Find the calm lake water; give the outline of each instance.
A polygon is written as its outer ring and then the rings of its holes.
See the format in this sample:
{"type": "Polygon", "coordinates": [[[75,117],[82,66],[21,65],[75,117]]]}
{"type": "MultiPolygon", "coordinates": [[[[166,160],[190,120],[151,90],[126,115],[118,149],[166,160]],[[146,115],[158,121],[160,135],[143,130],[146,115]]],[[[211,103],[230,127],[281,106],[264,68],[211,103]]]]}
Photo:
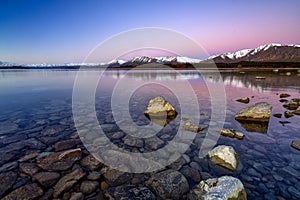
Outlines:
{"type": "MultiPolygon", "coordinates": [[[[178,111],[180,117],[181,111],[180,102],[172,91],[163,85],[169,84],[179,89],[184,89],[184,83],[189,83],[192,87],[197,98],[201,117],[199,124],[207,130],[208,126],[216,122],[211,121],[211,100],[206,82],[216,87],[224,86],[226,94],[226,116],[224,128],[232,128],[245,134],[245,138],[241,140],[234,139],[221,136],[216,145],[223,144],[233,146],[239,155],[239,167],[234,173],[211,163],[207,157],[199,158],[199,150],[205,131],[198,133],[193,143],[186,153],[189,159],[183,164],[194,168],[200,172],[202,179],[227,175],[231,175],[238,178],[243,182],[249,199],[296,199],[300,193],[300,152],[290,147],[292,140],[300,140],[300,116],[296,115],[290,118],[276,118],[271,116],[268,127],[254,127],[251,132],[233,118],[241,109],[259,102],[267,102],[273,106],[272,113],[284,113],[285,109],[280,101],[279,94],[287,93],[292,96],[285,99],[300,98],[300,70],[280,70],[276,72],[272,71],[242,70],[221,71],[222,80],[215,71],[204,71],[200,74],[196,71],[145,70],[130,72],[120,70],[104,72],[101,81],[96,90],[95,97],[95,106],[98,119],[100,124],[115,124],[111,106],[111,96],[114,91],[114,87],[122,78],[125,83],[134,83],[141,86],[137,88],[131,96],[129,103],[130,116],[137,125],[146,125],[150,122],[143,114],[150,99],[157,96],[164,96],[178,111]],[[245,104],[235,101],[244,97],[250,97],[250,104],[245,104]],[[263,75],[265,79],[259,80],[254,77],[263,75]],[[283,124],[279,121],[287,121],[291,123],[283,124]],[[261,133],[264,128],[266,133],[261,133]]],[[[5,164],[12,163],[25,155],[35,152],[43,153],[51,150],[51,146],[61,140],[67,139],[77,133],[72,116],[72,93],[77,71],[67,70],[0,70],[0,172],[9,171],[19,171],[17,166],[5,168],[5,164]],[[46,129],[53,129],[54,133],[52,137],[44,135],[46,129]],[[27,141],[25,144],[19,141],[27,141]]],[[[88,70],[81,74],[86,80],[86,87],[89,87],[89,77],[94,75],[96,71],[88,70]]],[[[31,181],[30,179],[24,179],[20,174],[13,188],[17,187],[31,181]]],[[[175,131],[178,124],[176,119],[167,126],[168,130],[175,131]]],[[[134,151],[147,151],[146,147],[128,149],[134,151]]],[[[191,188],[197,184],[187,177],[191,188]]],[[[122,147],[127,148],[122,142],[117,140],[115,143],[122,147]]],[[[125,94],[130,84],[123,86],[125,94]]],[[[110,132],[119,131],[117,127],[110,132]]]]}

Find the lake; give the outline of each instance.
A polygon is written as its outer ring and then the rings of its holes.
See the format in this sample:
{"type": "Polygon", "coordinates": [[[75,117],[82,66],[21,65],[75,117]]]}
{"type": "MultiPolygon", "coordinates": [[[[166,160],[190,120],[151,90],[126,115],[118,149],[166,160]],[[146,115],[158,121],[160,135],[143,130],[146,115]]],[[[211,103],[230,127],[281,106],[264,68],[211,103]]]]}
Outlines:
{"type": "MultiPolygon", "coordinates": [[[[300,140],[300,116],[296,115],[290,118],[284,116],[277,118],[271,115],[268,126],[264,127],[253,124],[251,128],[235,120],[235,115],[244,108],[259,102],[268,102],[272,107],[272,114],[279,113],[283,114],[286,110],[280,100],[279,94],[286,93],[291,96],[284,99],[300,98],[300,70],[290,69],[271,70],[244,69],[216,71],[208,70],[197,71],[193,70],[136,70],[132,71],[122,70],[111,70],[103,72],[100,82],[93,83],[99,76],[99,70],[84,70],[79,72],[75,70],[33,70],[0,70],[0,173],[5,174],[11,173],[12,178],[0,188],[0,197],[6,195],[20,187],[35,181],[31,178],[34,174],[45,170],[35,164],[37,160],[47,157],[60,148],[57,142],[73,139],[68,145],[64,144],[61,150],[82,148],[82,158],[75,160],[66,170],[57,170],[61,177],[70,172],[71,169],[82,168],[87,174],[96,171],[103,173],[104,166],[99,163],[97,168],[92,169],[88,166],[84,165],[82,159],[94,151],[92,146],[96,144],[98,151],[104,141],[94,142],[103,135],[86,136],[99,129],[93,129],[94,121],[89,124],[89,119],[97,119],[96,124],[101,124],[102,131],[108,136],[110,142],[122,150],[134,153],[147,153],[158,149],[162,149],[174,139],[179,131],[179,125],[182,117],[188,117],[199,121],[199,125],[206,129],[194,135],[184,150],[183,155],[174,163],[164,163],[166,167],[180,172],[185,175],[191,190],[200,180],[227,175],[239,178],[244,185],[249,199],[298,199],[300,194],[300,152],[290,146],[293,140],[300,140]],[[237,151],[239,159],[239,165],[236,171],[230,171],[211,162],[207,156],[200,156],[202,146],[208,133],[217,131],[223,127],[242,132],[246,136],[241,140],[219,136],[213,145],[230,145],[237,151]],[[178,112],[178,116],[163,127],[152,124],[144,113],[150,99],[162,95],[178,112]],[[158,130],[154,142],[147,143],[139,139],[149,133],[138,127],[146,126],[158,130]],[[250,103],[246,104],[235,101],[245,97],[250,97],[250,103]],[[74,124],[74,117],[76,113],[81,115],[74,124]],[[133,139],[129,135],[137,133],[138,139],[133,139]],[[85,145],[78,141],[78,132],[85,145]],[[265,79],[256,79],[261,75],[265,79]],[[202,178],[196,180],[197,175],[202,178]],[[95,109],[95,115],[91,112],[95,109]]],[[[109,182],[109,176],[95,178],[100,182],[106,181],[110,187],[131,183],[145,185],[151,174],[150,170],[144,173],[130,174],[130,179],[122,178],[126,182],[114,183],[109,182]]],[[[72,187],[71,191],[78,191],[81,182],[89,178],[85,176],[72,187]]],[[[99,187],[84,197],[96,197],[100,192],[99,187]]],[[[122,165],[112,154],[110,160],[118,167],[122,165]]],[[[53,185],[43,186],[41,194],[49,192],[53,185]]],[[[136,166],[125,166],[125,171],[133,172],[136,166]]],[[[157,158],[162,161],[166,156],[157,158]]],[[[154,171],[163,170],[156,167],[154,171]]],[[[60,192],[58,196],[64,195],[60,192]]]]}

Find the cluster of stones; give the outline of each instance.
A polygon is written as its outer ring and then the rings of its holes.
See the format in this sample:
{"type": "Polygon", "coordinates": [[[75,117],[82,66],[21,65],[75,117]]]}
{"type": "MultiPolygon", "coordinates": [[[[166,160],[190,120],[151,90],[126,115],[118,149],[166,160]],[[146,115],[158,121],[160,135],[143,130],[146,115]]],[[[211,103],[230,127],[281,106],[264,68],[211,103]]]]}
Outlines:
{"type": "MultiPolygon", "coordinates": [[[[286,119],[290,118],[296,115],[300,115],[300,110],[296,110],[299,108],[300,104],[300,98],[294,98],[290,100],[286,99],[287,98],[291,96],[292,95],[285,93],[283,93],[279,95],[280,99],[279,101],[283,103],[283,107],[287,109],[283,114],[286,119]]],[[[296,148],[294,149],[300,150],[300,141],[296,140],[292,140],[291,145],[291,147],[296,148]]],[[[282,118],[282,114],[280,113],[276,113],[272,115],[277,118],[282,118]]],[[[288,121],[280,121],[283,125],[291,122],[288,121]]]]}
{"type": "MultiPolygon", "coordinates": [[[[203,171],[212,171],[218,167],[224,169],[226,174],[232,174],[242,166],[234,146],[218,145],[209,152],[208,157],[202,160],[198,156],[194,155],[193,146],[198,146],[199,138],[202,134],[198,134],[189,151],[165,169],[156,172],[145,174],[132,174],[112,169],[104,165],[89,153],[82,144],[77,135],[71,135],[72,139],[62,140],[60,133],[64,131],[59,125],[46,129],[36,129],[31,138],[27,138],[27,133],[14,136],[2,136],[5,143],[1,149],[3,153],[0,170],[0,199],[7,199],[109,199],[247,199],[244,186],[250,188],[255,186],[248,183],[243,183],[238,179],[231,176],[219,176],[215,178],[203,171]],[[11,161],[14,154],[10,153],[18,151],[22,147],[32,150],[17,161],[11,161]],[[48,148],[46,142],[54,144],[48,148]],[[208,158],[212,162],[203,162],[208,158]],[[41,133],[41,137],[37,138],[41,133]]],[[[149,143],[131,138],[123,132],[112,131],[108,135],[110,139],[121,141],[129,146],[145,148],[148,144],[150,149],[157,149],[164,145],[163,136],[149,143]]],[[[262,178],[283,181],[282,177],[275,173],[270,177],[262,177],[260,171],[266,170],[258,162],[246,171],[249,176],[242,175],[243,180],[249,179],[249,183],[256,182],[262,178]]],[[[284,197],[292,199],[300,198],[300,193],[296,185],[287,187],[279,184],[279,189],[284,197]]],[[[245,112],[249,111],[259,119],[270,118],[260,113],[266,111],[270,114],[268,104],[265,108],[258,103],[258,108],[245,109],[245,112]]],[[[245,135],[233,129],[225,129],[220,131],[220,135],[232,138],[242,139],[245,135]]],[[[201,127],[189,119],[183,119],[184,129],[195,132],[199,132],[201,127]]],[[[281,166],[281,172],[293,176],[298,176],[299,172],[288,166],[281,166]]],[[[241,144],[241,148],[245,148],[250,155],[254,154],[259,157],[265,154],[252,150],[241,144]]],[[[264,192],[275,187],[266,181],[265,185],[260,183],[259,188],[263,188],[264,192]]],[[[104,127],[109,130],[114,128],[108,124],[104,127]]],[[[300,147],[299,143],[293,141],[293,146],[300,147]]],[[[15,126],[9,126],[7,130],[14,130],[15,126]]],[[[261,150],[264,148],[255,146],[253,148],[261,150]]],[[[274,166],[285,163],[274,162],[274,166]]],[[[244,113],[245,117],[250,115],[244,113]]]]}

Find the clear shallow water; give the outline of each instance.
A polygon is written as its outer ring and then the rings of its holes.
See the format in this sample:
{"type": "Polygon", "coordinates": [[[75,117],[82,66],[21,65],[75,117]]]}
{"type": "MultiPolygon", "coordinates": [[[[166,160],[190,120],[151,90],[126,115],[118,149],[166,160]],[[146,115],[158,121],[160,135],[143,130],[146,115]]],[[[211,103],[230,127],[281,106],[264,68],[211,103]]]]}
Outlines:
{"type": "MultiPolygon", "coordinates": [[[[240,162],[238,170],[234,173],[213,164],[206,158],[199,159],[198,152],[205,133],[197,135],[194,142],[186,153],[190,159],[190,164],[196,162],[201,175],[203,179],[225,175],[232,175],[239,178],[245,186],[249,199],[274,199],[282,197],[284,199],[296,199],[295,190],[300,192],[300,152],[290,147],[290,143],[294,139],[300,140],[300,115],[288,119],[271,117],[266,134],[255,132],[249,132],[238,122],[234,120],[235,114],[246,106],[263,101],[270,103],[273,107],[272,113],[282,113],[286,110],[279,101],[279,93],[289,93],[292,98],[300,98],[300,73],[295,69],[290,76],[285,75],[287,71],[274,72],[270,71],[246,71],[242,73],[238,71],[223,71],[221,75],[223,80],[219,79],[214,71],[203,71],[202,76],[195,71],[180,71],[179,75],[173,71],[131,71],[124,80],[132,81],[139,84],[147,83],[154,80],[162,84],[150,84],[139,87],[133,94],[130,100],[129,107],[130,114],[136,124],[143,125],[150,123],[143,113],[150,98],[163,95],[181,114],[180,104],[173,92],[162,85],[171,84],[178,88],[182,87],[184,81],[189,81],[197,96],[201,115],[200,125],[207,127],[211,118],[210,97],[204,79],[215,85],[224,84],[227,98],[227,104],[225,128],[233,128],[244,133],[246,137],[242,140],[220,137],[217,144],[231,145],[235,148],[239,156],[240,162]],[[250,104],[236,103],[236,98],[250,97],[250,104]],[[263,80],[254,79],[257,75],[267,77],[263,80]],[[283,126],[279,121],[287,121],[292,122],[283,126]]],[[[77,71],[53,70],[1,70],[0,75],[0,151],[2,155],[0,159],[0,167],[16,160],[23,156],[36,151],[41,152],[49,150],[54,143],[67,138],[76,133],[76,129],[72,117],[72,96],[73,86],[77,71]],[[52,137],[43,135],[50,128],[54,132],[52,137]],[[32,137],[34,142],[28,142],[32,137]],[[20,141],[27,141],[25,145],[20,141]]],[[[127,71],[106,71],[97,89],[95,97],[96,102],[95,106],[100,124],[113,124],[114,120],[111,111],[110,99],[115,84],[124,77],[127,71]]],[[[177,130],[178,120],[175,119],[169,126],[168,132],[177,130]]],[[[93,71],[86,71],[83,75],[86,79],[88,84],[93,71]]],[[[188,178],[191,187],[197,184],[188,178]]],[[[134,151],[142,151],[138,149],[128,149],[134,151]]],[[[119,145],[126,149],[126,145],[120,144],[119,145]]]]}

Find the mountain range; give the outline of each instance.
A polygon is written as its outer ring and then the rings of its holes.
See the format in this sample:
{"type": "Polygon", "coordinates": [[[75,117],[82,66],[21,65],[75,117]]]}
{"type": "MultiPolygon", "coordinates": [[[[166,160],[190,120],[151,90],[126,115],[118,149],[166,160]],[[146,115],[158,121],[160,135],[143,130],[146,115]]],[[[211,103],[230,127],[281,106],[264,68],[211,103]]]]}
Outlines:
{"type": "Polygon", "coordinates": [[[47,67],[78,67],[82,66],[97,67],[106,66],[114,68],[117,67],[133,67],[144,64],[162,64],[180,68],[183,67],[188,67],[193,64],[204,64],[215,63],[221,65],[226,65],[236,63],[254,62],[255,63],[266,63],[270,62],[274,63],[278,62],[283,63],[300,63],[300,45],[293,45],[271,44],[263,45],[253,49],[245,49],[232,53],[230,52],[218,55],[211,56],[204,60],[196,59],[185,57],[174,57],[170,56],[164,57],[151,57],[145,56],[135,57],[132,59],[126,61],[122,60],[113,60],[107,63],[76,63],[54,64],[35,64],[31,65],[10,63],[8,62],[0,62],[0,67],[31,67],[33,68],[38,67],[42,68],[47,67]]]}

